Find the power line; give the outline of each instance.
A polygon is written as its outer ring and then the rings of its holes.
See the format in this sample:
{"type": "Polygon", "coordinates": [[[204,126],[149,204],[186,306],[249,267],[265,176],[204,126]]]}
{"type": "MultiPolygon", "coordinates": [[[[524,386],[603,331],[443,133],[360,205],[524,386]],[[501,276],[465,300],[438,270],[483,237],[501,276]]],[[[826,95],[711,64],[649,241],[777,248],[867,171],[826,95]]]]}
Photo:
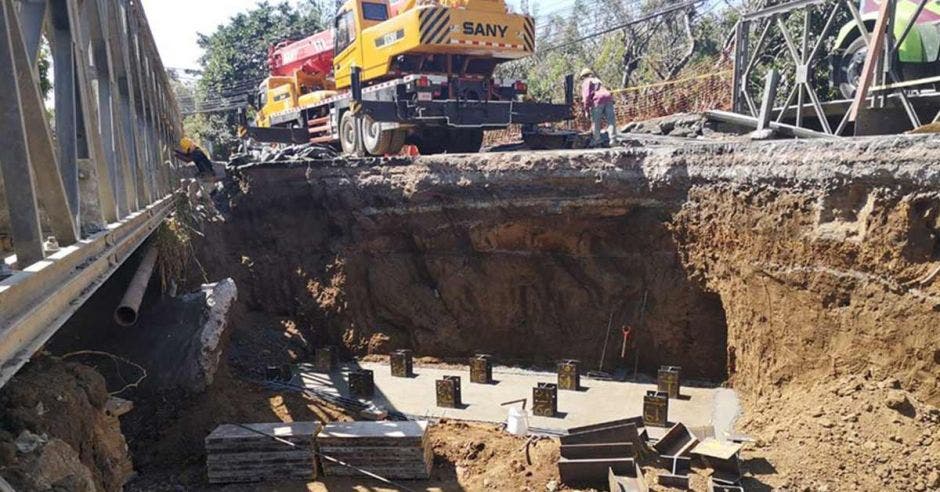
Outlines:
{"type": "Polygon", "coordinates": [[[707,0],[692,0],[681,4],[654,12],[618,25],[569,41],[540,50],[539,53],[546,53],[591,39],[597,37],[637,24],[647,22],[656,18],[697,5],[707,0]]]}

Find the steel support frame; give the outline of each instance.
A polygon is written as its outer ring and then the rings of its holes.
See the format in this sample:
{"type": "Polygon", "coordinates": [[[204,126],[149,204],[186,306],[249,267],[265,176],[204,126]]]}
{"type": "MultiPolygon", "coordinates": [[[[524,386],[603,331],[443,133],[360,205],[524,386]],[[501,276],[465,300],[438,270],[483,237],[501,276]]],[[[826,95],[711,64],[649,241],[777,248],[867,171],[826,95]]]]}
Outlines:
{"type": "Polygon", "coordinates": [[[9,69],[0,72],[0,206],[8,212],[10,224],[0,224],[0,231],[11,235],[15,255],[0,260],[14,266],[14,276],[0,280],[0,385],[5,383],[133,252],[172,210],[173,195],[180,186],[179,166],[171,151],[183,132],[180,113],[141,4],[139,0],[0,0],[0,62],[9,69]],[[37,61],[44,38],[48,41],[54,66],[55,126],[50,128],[40,90],[37,61]],[[55,236],[61,248],[57,251],[43,247],[46,236],[55,236]],[[82,176],[79,169],[86,162],[90,172],[82,176]]]}
{"type": "Polygon", "coordinates": [[[2,0],[5,13],[1,23],[7,37],[1,56],[12,70],[3,75],[7,109],[20,115],[8,115],[1,131],[4,141],[1,148],[11,150],[2,164],[8,174],[0,207],[7,207],[12,222],[9,226],[18,268],[22,269],[45,256],[39,245],[47,234],[55,236],[59,245],[71,245],[82,237],[118,220],[168,194],[176,185],[178,167],[170,150],[182,131],[179,112],[139,0],[2,0]],[[54,65],[55,129],[50,129],[39,90],[37,59],[43,36],[48,40],[54,65]],[[91,171],[86,179],[79,179],[79,163],[88,162],[91,171]],[[26,153],[14,158],[18,143],[12,139],[25,140],[26,153]],[[16,132],[19,120],[30,132],[16,132]],[[82,210],[82,199],[94,206],[82,210]]]}
{"type": "MultiPolygon", "coordinates": [[[[776,28],[783,36],[787,53],[796,67],[789,94],[777,116],[776,123],[781,123],[790,106],[796,101],[796,118],[795,127],[803,129],[805,116],[803,112],[807,98],[825,134],[838,136],[843,134],[849,121],[850,110],[842,119],[837,128],[832,128],[825,114],[822,103],[813,87],[812,70],[818,62],[825,41],[834,28],[834,22],[841,8],[847,9],[863,37],[869,42],[871,37],[853,0],[797,0],[773,6],[744,16],[736,27],[734,61],[734,75],[732,91],[732,108],[735,113],[758,117],[758,108],[748,89],[748,84],[763,54],[762,49],[771,31],[776,28]],[[787,28],[783,19],[797,11],[804,11],[804,19],[800,42],[796,42],[787,28]],[[828,13],[824,27],[813,44],[810,26],[814,8],[828,13]],[[760,22],[764,28],[753,47],[750,41],[751,29],[760,22]]],[[[920,124],[913,105],[903,90],[897,89],[895,93],[915,127],[920,124]]],[[[897,48],[912,28],[917,18],[916,14],[909,21],[902,36],[888,48],[889,53],[896,53],[897,48]]],[[[892,58],[888,56],[885,74],[897,84],[900,80],[892,58]]],[[[915,81],[906,85],[920,85],[915,81]]],[[[924,0],[917,12],[925,5],[924,0]]],[[[926,79],[923,84],[930,83],[926,79]]]]}
{"type": "Polygon", "coordinates": [[[100,232],[71,246],[66,247],[0,283],[0,325],[3,329],[0,338],[0,386],[6,383],[49,339],[68,319],[123,263],[153,232],[171,211],[174,200],[173,196],[168,196],[100,232]]]}

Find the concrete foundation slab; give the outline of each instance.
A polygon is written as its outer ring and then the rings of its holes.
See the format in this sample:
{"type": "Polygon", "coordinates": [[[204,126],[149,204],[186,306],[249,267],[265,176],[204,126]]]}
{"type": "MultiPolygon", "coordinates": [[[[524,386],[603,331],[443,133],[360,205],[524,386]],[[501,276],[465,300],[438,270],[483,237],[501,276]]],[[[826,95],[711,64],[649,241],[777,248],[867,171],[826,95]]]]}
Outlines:
{"type": "MultiPolygon", "coordinates": [[[[448,375],[469,374],[469,367],[456,369],[452,366],[445,368],[414,367],[415,376],[411,378],[393,377],[389,364],[373,363],[362,363],[342,366],[328,375],[304,371],[299,376],[301,384],[308,388],[341,396],[349,396],[348,372],[360,369],[372,370],[374,374],[375,394],[371,402],[408,415],[492,422],[506,421],[508,409],[499,403],[526,398],[531,399],[532,389],[540,383],[554,383],[557,378],[556,372],[541,372],[498,366],[493,369],[494,385],[462,384],[462,408],[441,408],[437,407],[435,382],[448,375]]],[[[529,420],[530,427],[554,430],[565,430],[575,427],[593,425],[642,415],[643,399],[647,391],[657,389],[654,380],[648,384],[581,379],[581,391],[560,391],[558,397],[558,413],[554,418],[532,416],[529,420]]],[[[686,386],[683,390],[683,399],[671,402],[669,420],[683,423],[690,428],[710,428],[714,393],[717,389],[686,386]]]]}

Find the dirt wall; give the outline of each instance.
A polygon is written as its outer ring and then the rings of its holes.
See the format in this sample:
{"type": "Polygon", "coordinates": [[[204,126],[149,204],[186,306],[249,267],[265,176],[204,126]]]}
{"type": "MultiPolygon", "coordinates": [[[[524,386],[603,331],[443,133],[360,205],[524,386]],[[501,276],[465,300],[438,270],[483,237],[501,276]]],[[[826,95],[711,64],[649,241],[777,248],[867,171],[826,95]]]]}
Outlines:
{"type": "Polygon", "coordinates": [[[107,411],[109,398],[103,377],[90,367],[41,356],[29,364],[6,385],[0,395],[0,472],[18,490],[120,491],[133,474],[133,468],[118,418],[107,411]]]}
{"type": "Polygon", "coordinates": [[[937,378],[940,313],[939,173],[931,156],[935,138],[899,137],[841,142],[708,143],[610,151],[425,157],[411,165],[340,168],[321,162],[245,169],[242,184],[247,191],[231,198],[228,222],[209,231],[210,270],[214,276],[231,275],[246,289],[248,308],[302,317],[319,336],[361,352],[382,352],[403,347],[438,356],[464,356],[475,350],[491,351],[505,358],[543,361],[574,356],[595,364],[602,351],[608,322],[612,328],[606,366],[631,365],[630,357],[621,361],[622,326],[632,326],[639,339],[641,370],[678,362],[693,376],[721,380],[729,369],[737,385],[758,391],[803,375],[817,377],[875,367],[896,375],[911,389],[935,403],[940,395],[937,378]]]}
{"type": "Polygon", "coordinates": [[[303,319],[319,334],[319,343],[339,343],[358,353],[384,353],[397,348],[414,348],[418,354],[440,357],[464,357],[483,350],[508,361],[549,364],[560,358],[577,358],[596,368],[609,332],[604,369],[634,366],[634,340],[628,342],[624,358],[623,326],[631,327],[640,347],[639,364],[644,371],[681,361],[690,377],[718,380],[725,379],[725,323],[719,298],[688,278],[667,224],[671,214],[666,203],[629,198],[584,196],[589,188],[570,190],[570,196],[543,196],[555,192],[543,182],[535,196],[522,190],[504,197],[492,196],[485,186],[467,185],[467,196],[455,196],[444,190],[410,190],[393,181],[416,172],[435,172],[423,167],[392,169],[350,170],[260,169],[245,173],[249,193],[235,197],[226,224],[210,228],[204,263],[212,276],[224,272],[242,286],[248,308],[303,319]]]}

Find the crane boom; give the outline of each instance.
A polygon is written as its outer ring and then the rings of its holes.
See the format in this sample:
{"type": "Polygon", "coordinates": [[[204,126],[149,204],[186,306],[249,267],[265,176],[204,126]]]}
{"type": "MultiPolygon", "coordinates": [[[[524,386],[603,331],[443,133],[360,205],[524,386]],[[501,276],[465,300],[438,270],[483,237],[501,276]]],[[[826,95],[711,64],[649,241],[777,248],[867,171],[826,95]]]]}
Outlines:
{"type": "Polygon", "coordinates": [[[333,30],[329,29],[318,33],[299,41],[283,42],[269,49],[269,65],[271,76],[278,76],[289,77],[300,71],[312,75],[326,75],[332,70],[334,37],[333,30]]]}

